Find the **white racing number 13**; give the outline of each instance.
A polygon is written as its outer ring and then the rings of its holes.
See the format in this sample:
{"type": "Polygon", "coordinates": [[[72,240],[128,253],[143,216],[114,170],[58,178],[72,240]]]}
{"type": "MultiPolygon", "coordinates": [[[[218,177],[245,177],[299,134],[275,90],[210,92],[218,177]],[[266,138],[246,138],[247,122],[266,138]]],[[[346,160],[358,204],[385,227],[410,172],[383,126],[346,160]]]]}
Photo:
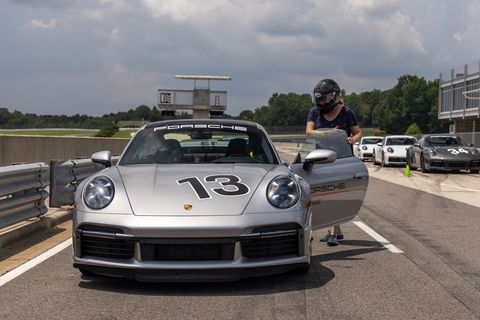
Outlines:
{"type": "MultiPolygon", "coordinates": [[[[205,183],[212,182],[216,182],[221,184],[222,188],[211,188],[211,190],[219,195],[224,196],[239,196],[243,195],[248,194],[250,190],[248,186],[240,182],[240,178],[234,175],[213,175],[205,177],[205,183]]],[[[189,183],[192,188],[200,200],[205,199],[209,199],[211,197],[207,189],[197,177],[188,177],[176,181],[179,185],[185,183],[189,183]]]]}
{"type": "Polygon", "coordinates": [[[459,149],[448,149],[446,150],[452,154],[456,154],[455,155],[462,153],[464,153],[468,154],[468,151],[462,148],[457,148],[459,149]]]}

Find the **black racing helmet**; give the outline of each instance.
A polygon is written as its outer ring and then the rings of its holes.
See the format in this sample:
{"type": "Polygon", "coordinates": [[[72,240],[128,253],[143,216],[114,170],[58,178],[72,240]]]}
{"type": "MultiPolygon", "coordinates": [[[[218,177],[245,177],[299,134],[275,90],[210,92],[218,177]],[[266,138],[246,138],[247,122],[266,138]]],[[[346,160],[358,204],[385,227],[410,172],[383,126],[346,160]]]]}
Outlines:
{"type": "Polygon", "coordinates": [[[321,113],[327,113],[331,111],[340,101],[340,88],[338,84],[334,80],[330,79],[324,79],[318,82],[313,91],[313,103],[317,106],[321,113]]]}

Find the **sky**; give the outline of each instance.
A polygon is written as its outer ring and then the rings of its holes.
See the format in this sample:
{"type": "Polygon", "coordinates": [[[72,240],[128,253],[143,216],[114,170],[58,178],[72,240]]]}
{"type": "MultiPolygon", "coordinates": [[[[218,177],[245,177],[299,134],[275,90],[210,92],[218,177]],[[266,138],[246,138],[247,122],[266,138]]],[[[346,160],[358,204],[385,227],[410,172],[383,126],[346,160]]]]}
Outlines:
{"type": "Polygon", "coordinates": [[[157,89],[193,89],[193,81],[174,79],[175,74],[232,76],[232,80],[212,82],[211,89],[228,91],[227,114],[234,115],[266,105],[273,93],[311,93],[316,83],[323,78],[334,78],[347,93],[390,89],[401,75],[412,74],[431,80],[438,78],[439,73],[480,59],[480,1],[476,0],[397,0],[191,0],[0,0],[0,106],[25,113],[70,115],[77,114],[100,115],[125,111],[143,104],[150,106],[157,105],[157,89]]]}

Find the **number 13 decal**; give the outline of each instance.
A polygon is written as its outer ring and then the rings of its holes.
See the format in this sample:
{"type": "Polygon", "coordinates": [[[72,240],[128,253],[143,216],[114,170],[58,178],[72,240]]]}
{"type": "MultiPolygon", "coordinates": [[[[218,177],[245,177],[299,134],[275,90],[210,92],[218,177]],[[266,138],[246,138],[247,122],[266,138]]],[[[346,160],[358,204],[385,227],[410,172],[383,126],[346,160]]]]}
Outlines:
{"type": "MultiPolygon", "coordinates": [[[[206,183],[211,182],[215,182],[219,183],[223,186],[219,188],[211,188],[212,191],[219,195],[224,196],[239,196],[243,195],[248,194],[250,190],[248,186],[240,182],[241,180],[240,178],[234,175],[212,175],[204,178],[206,183]]],[[[192,188],[200,200],[205,199],[209,199],[211,197],[207,189],[197,177],[188,177],[176,181],[179,185],[185,183],[189,183],[192,188]]]]}

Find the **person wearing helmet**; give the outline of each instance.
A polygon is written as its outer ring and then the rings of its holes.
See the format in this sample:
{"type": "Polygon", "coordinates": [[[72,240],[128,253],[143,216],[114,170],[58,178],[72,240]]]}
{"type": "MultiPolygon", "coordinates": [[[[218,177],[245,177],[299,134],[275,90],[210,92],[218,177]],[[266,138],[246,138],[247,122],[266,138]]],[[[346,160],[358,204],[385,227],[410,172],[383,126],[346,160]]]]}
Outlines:
{"type": "MultiPolygon", "coordinates": [[[[333,128],[345,130],[347,134],[347,142],[351,145],[360,140],[362,136],[360,128],[355,114],[352,109],[345,105],[340,95],[341,91],[339,85],[333,79],[322,79],[315,87],[313,91],[313,106],[310,110],[308,115],[306,127],[306,135],[316,134],[315,129],[326,128],[333,128]]],[[[338,245],[338,240],[343,240],[344,236],[339,225],[335,225],[333,228],[329,229],[327,235],[319,241],[325,242],[329,245],[338,245]]]]}

